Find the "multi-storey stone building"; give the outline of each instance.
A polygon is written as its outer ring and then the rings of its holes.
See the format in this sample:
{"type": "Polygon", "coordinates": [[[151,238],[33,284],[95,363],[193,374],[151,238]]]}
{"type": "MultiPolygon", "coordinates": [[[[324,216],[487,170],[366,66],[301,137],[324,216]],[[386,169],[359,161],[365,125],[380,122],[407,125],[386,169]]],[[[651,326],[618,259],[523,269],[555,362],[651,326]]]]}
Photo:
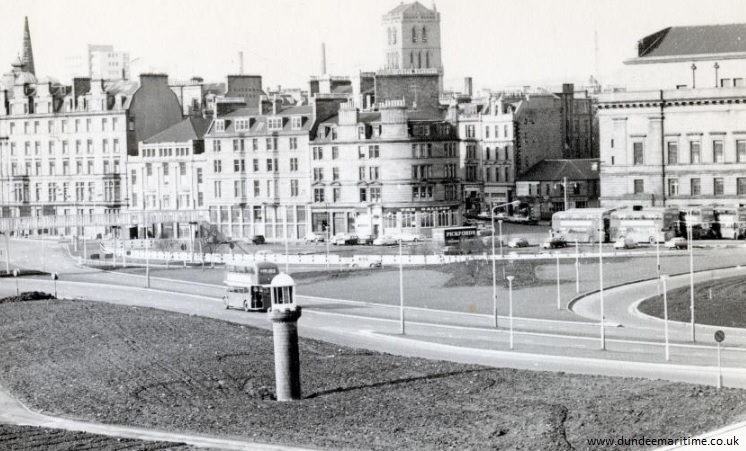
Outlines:
{"type": "Polygon", "coordinates": [[[292,239],[303,238],[307,232],[307,224],[310,182],[309,145],[309,134],[314,124],[315,104],[281,109],[274,102],[271,107],[241,108],[217,116],[205,137],[206,151],[205,182],[207,186],[206,203],[210,211],[211,222],[223,236],[248,239],[254,235],[263,235],[270,240],[287,238],[292,239]]]}
{"type": "MultiPolygon", "coordinates": [[[[188,117],[188,118],[141,142],[137,154],[129,156],[127,160],[127,171],[130,195],[129,208],[136,210],[189,210],[206,208],[205,199],[205,173],[206,161],[204,141],[203,137],[211,123],[211,119],[188,117]]],[[[189,224],[179,223],[155,224],[154,229],[146,232],[143,225],[138,226],[135,237],[183,238],[188,236],[189,224]]]]}
{"type": "Polygon", "coordinates": [[[461,220],[458,166],[458,142],[456,125],[443,114],[408,110],[403,100],[380,103],[377,110],[359,111],[352,102],[343,105],[336,116],[320,122],[313,139],[310,143],[312,178],[311,228],[315,231],[325,231],[328,225],[329,233],[352,232],[372,235],[410,233],[429,235],[433,227],[460,225],[461,220]]]}
{"type": "MultiPolygon", "coordinates": [[[[13,69],[0,78],[0,202],[3,216],[60,215],[80,213],[99,213],[117,211],[128,206],[129,196],[125,167],[128,152],[136,151],[138,142],[181,120],[180,110],[175,97],[168,88],[165,75],[143,74],[139,84],[131,82],[106,82],[84,78],[76,78],[71,86],[65,86],[50,78],[37,79],[27,62],[20,59],[13,63],[13,69]]],[[[58,233],[74,233],[67,229],[58,233]]]]}

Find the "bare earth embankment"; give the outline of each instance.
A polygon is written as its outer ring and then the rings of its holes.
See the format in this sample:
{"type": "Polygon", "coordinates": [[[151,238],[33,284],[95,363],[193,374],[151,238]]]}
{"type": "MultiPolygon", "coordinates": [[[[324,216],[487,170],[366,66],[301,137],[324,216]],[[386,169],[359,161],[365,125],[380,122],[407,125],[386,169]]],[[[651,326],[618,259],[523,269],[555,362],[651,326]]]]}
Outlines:
{"type": "Polygon", "coordinates": [[[335,346],[312,340],[301,339],[303,401],[282,404],[273,400],[274,381],[271,333],[221,321],[155,310],[80,301],[43,301],[0,303],[0,383],[29,406],[42,412],[103,422],[244,437],[261,442],[336,449],[447,449],[556,450],[587,449],[586,439],[598,437],[677,437],[707,431],[737,420],[746,405],[746,391],[665,382],[510,370],[402,357],[335,346]]]}

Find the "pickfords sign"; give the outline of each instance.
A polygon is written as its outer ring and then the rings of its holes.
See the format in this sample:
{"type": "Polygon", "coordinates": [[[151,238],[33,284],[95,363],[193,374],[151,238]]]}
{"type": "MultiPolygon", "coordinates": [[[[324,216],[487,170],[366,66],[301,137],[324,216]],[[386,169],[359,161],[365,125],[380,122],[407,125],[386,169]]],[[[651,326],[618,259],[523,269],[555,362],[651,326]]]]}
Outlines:
{"type": "Polygon", "coordinates": [[[458,228],[448,229],[444,230],[444,238],[445,244],[453,244],[457,243],[462,240],[472,239],[477,237],[477,231],[476,227],[464,227],[458,228]]]}

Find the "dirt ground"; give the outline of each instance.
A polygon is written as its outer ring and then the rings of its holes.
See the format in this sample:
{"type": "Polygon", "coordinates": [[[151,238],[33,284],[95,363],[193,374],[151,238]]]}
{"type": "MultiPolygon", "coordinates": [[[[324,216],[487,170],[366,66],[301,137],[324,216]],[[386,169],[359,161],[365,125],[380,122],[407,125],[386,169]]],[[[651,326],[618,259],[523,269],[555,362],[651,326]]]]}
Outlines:
{"type": "MultiPolygon", "coordinates": [[[[746,280],[741,276],[717,280],[696,283],[694,292],[696,323],[701,324],[729,327],[746,327],[746,284],[746,280]]],[[[688,322],[691,318],[691,303],[690,288],[687,286],[668,291],[668,316],[670,320],[688,322]]],[[[659,296],[647,300],[639,306],[640,311],[646,314],[662,318],[664,314],[663,297],[659,296]]]]}
{"type": "Polygon", "coordinates": [[[78,451],[85,450],[108,451],[196,451],[196,448],[182,444],[163,442],[149,442],[131,439],[110,437],[94,434],[56,429],[43,428],[28,426],[20,426],[0,424],[0,450],[46,451],[78,451]]]}
{"type": "Polygon", "coordinates": [[[397,356],[347,348],[305,339],[300,340],[303,400],[284,404],[274,401],[274,374],[271,332],[220,321],[150,309],[77,301],[46,300],[0,304],[0,383],[32,408],[50,414],[80,417],[102,422],[243,437],[260,442],[336,449],[391,450],[453,449],[550,450],[587,449],[586,439],[598,437],[676,436],[697,434],[738,420],[746,405],[746,391],[637,379],[612,378],[500,369],[397,356]]]}

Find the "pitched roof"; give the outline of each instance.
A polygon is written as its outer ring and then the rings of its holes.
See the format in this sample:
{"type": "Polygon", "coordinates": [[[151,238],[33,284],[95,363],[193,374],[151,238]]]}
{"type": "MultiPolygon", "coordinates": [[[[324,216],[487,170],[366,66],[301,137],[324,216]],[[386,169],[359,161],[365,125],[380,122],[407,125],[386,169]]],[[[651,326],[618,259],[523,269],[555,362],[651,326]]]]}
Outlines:
{"type": "Polygon", "coordinates": [[[434,12],[432,11],[417,1],[411,3],[402,3],[387,13],[387,15],[396,15],[408,13],[408,14],[415,13],[425,12],[431,14],[434,12]]]}
{"type": "Polygon", "coordinates": [[[638,58],[674,57],[679,56],[746,52],[746,24],[725,24],[718,25],[669,27],[645,37],[638,42],[638,58]]]}
{"type": "Polygon", "coordinates": [[[202,139],[209,127],[212,119],[190,117],[182,121],[145,140],[144,144],[183,142],[202,139]]]}
{"type": "Polygon", "coordinates": [[[531,167],[525,172],[518,177],[518,181],[554,181],[561,180],[564,176],[569,180],[580,180],[599,179],[599,159],[564,159],[562,160],[542,160],[531,167]],[[595,164],[595,170],[593,169],[595,164]]]}

